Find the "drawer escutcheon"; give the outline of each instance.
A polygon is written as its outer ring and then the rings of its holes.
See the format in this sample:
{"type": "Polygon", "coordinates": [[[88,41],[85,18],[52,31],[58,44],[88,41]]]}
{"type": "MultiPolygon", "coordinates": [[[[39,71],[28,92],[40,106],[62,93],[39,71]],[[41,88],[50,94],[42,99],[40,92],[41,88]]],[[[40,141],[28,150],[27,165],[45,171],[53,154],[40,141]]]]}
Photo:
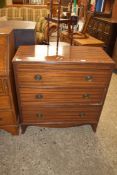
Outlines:
{"type": "Polygon", "coordinates": [[[36,94],[35,97],[37,99],[42,99],[43,97],[43,95],[41,94],[36,94]]]}
{"type": "Polygon", "coordinates": [[[89,75],[87,75],[86,77],[85,75],[85,80],[88,81],[92,81],[93,80],[93,76],[89,75]]]}
{"type": "Polygon", "coordinates": [[[44,117],[42,113],[37,113],[36,116],[38,119],[43,119],[43,117],[44,117]]]}
{"type": "Polygon", "coordinates": [[[82,119],[86,114],[84,112],[80,112],[79,115],[82,119]]]}
{"type": "Polygon", "coordinates": [[[85,99],[89,99],[91,96],[91,94],[84,94],[81,96],[85,99]]]}
{"type": "Polygon", "coordinates": [[[40,81],[42,79],[41,75],[37,74],[37,76],[36,74],[34,78],[36,81],[40,81]]]}

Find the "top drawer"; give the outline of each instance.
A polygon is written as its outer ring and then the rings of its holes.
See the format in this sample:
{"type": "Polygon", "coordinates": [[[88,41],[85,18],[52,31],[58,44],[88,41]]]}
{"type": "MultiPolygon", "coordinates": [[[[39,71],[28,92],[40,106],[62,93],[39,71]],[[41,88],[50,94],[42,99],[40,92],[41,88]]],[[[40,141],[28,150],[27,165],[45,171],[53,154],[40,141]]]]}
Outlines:
{"type": "Polygon", "coordinates": [[[74,71],[68,70],[46,70],[34,71],[27,70],[26,72],[24,71],[18,71],[17,73],[17,77],[19,82],[19,86],[21,87],[28,86],[47,86],[68,87],[81,87],[85,86],[90,87],[94,86],[97,87],[104,87],[108,84],[110,79],[111,73],[109,73],[109,70],[99,70],[95,71],[93,70],[89,71],[81,70],[74,71]]]}

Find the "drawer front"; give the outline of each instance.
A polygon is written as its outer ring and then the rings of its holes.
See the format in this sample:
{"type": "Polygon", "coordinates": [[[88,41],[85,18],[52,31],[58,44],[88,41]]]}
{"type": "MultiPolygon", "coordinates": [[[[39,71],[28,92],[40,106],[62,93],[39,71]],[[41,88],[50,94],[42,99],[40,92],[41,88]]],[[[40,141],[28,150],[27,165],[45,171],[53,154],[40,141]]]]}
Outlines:
{"type": "Polygon", "coordinates": [[[103,102],[103,98],[105,94],[106,89],[100,88],[93,88],[95,89],[87,88],[67,88],[32,88],[20,88],[20,92],[21,104],[26,106],[27,105],[35,104],[36,105],[48,103],[71,103],[92,104],[100,104],[103,102]]]}
{"type": "Polygon", "coordinates": [[[81,87],[85,86],[89,87],[93,86],[100,87],[104,87],[107,85],[110,78],[110,73],[109,75],[108,70],[101,70],[99,71],[47,71],[33,72],[29,71],[25,72],[18,72],[17,75],[20,86],[20,87],[23,86],[27,85],[30,86],[49,86],[70,87],[81,87]]]}
{"type": "Polygon", "coordinates": [[[0,99],[0,109],[9,109],[11,106],[9,96],[2,96],[1,94],[0,99]]]}
{"type": "Polygon", "coordinates": [[[0,125],[10,125],[15,124],[16,121],[15,120],[13,116],[12,112],[8,111],[0,111],[0,125]]]}
{"type": "Polygon", "coordinates": [[[4,93],[3,92],[3,88],[2,81],[0,78],[0,94],[4,93]]]}
{"type": "Polygon", "coordinates": [[[7,44],[7,37],[3,35],[0,35],[0,46],[6,46],[7,44]]]}
{"type": "Polygon", "coordinates": [[[4,78],[1,78],[0,81],[0,96],[5,95],[9,94],[8,93],[8,80],[4,78]]]}
{"type": "Polygon", "coordinates": [[[32,111],[34,110],[29,111],[23,110],[22,115],[24,124],[25,123],[32,123],[49,122],[61,122],[66,121],[71,122],[75,121],[90,122],[97,122],[100,112],[100,108],[98,107],[88,107],[84,108],[80,107],[66,107],[68,108],[60,107],[53,108],[51,107],[47,107],[45,108],[39,108],[38,110],[32,111]]]}

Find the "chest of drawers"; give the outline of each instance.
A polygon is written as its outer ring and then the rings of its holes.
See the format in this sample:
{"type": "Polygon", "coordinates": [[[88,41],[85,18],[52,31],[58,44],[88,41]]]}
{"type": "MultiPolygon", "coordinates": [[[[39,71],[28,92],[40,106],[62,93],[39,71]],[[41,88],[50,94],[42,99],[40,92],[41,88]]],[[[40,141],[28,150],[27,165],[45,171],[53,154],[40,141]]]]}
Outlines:
{"type": "Polygon", "coordinates": [[[0,30],[0,129],[3,129],[15,135],[16,134],[18,134],[19,130],[18,121],[18,117],[17,119],[18,114],[16,97],[14,80],[13,75],[13,71],[11,61],[12,57],[13,59],[14,51],[14,42],[13,33],[10,29],[6,29],[5,31],[0,30]]]}
{"type": "Polygon", "coordinates": [[[114,65],[114,63],[101,48],[91,47],[60,46],[58,50],[58,54],[56,55],[56,46],[21,46],[13,59],[13,63],[16,85],[19,106],[20,112],[20,120],[23,133],[28,125],[35,125],[53,127],[62,127],[75,126],[85,124],[90,124],[95,132],[99,119],[103,105],[107,91],[111,77],[112,72],[114,65]]]}

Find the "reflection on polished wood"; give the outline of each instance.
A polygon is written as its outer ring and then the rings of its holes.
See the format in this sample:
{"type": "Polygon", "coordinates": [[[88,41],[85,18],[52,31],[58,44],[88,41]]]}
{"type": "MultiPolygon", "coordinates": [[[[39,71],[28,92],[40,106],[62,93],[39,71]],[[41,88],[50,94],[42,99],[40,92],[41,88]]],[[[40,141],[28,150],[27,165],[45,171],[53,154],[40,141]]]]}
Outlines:
{"type": "Polygon", "coordinates": [[[94,63],[108,63],[113,64],[112,60],[110,58],[101,48],[97,47],[95,48],[94,46],[93,48],[85,46],[75,47],[77,46],[70,46],[69,48],[69,45],[65,46],[62,46],[60,43],[58,50],[58,54],[56,45],[51,45],[51,44],[49,45],[42,45],[28,46],[23,46],[19,48],[14,58],[15,61],[30,62],[36,61],[42,63],[40,62],[49,63],[47,62],[61,64],[67,63],[69,64],[73,62],[85,64],[86,63],[91,63],[92,65],[92,61],[94,63]],[[98,53],[98,55],[95,54],[98,53]]]}

